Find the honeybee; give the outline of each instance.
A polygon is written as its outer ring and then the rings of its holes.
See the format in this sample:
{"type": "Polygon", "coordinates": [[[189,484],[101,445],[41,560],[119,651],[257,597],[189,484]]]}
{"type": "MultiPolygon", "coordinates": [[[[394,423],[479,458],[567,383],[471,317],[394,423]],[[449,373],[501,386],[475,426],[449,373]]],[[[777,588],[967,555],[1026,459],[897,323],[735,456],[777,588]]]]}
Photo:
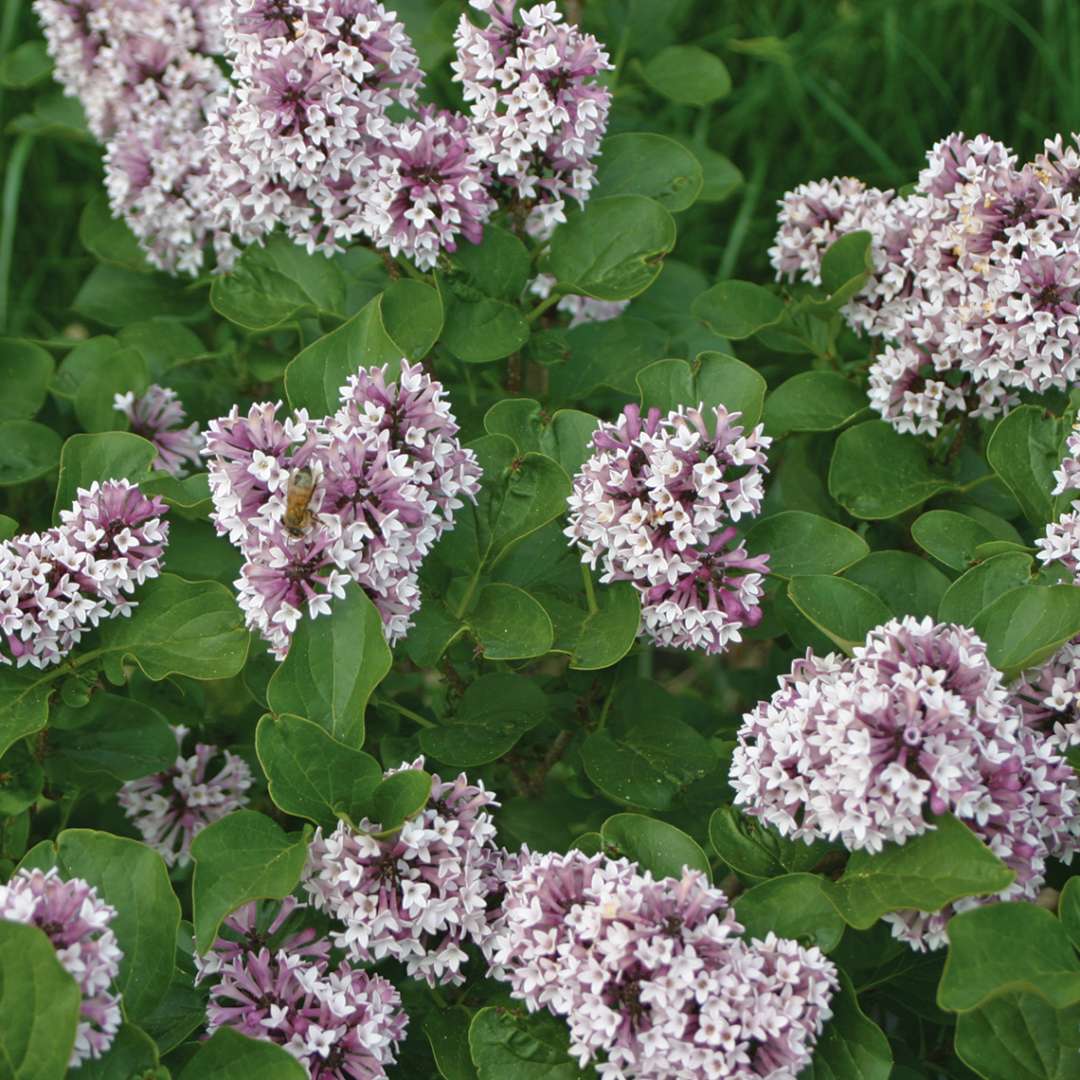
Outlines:
{"type": "Polygon", "coordinates": [[[286,532],[292,537],[299,538],[310,528],[314,521],[314,515],[309,507],[315,488],[315,476],[309,467],[301,467],[292,471],[289,477],[286,496],[286,505],[282,521],[286,532]]]}

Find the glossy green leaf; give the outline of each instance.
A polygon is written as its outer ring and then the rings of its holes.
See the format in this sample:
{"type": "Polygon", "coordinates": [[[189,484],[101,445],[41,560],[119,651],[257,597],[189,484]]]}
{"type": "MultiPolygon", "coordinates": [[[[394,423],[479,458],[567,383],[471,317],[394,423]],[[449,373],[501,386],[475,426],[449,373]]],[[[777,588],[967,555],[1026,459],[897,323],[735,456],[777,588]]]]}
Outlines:
{"type": "Polygon", "coordinates": [[[451,766],[464,767],[493,761],[509,751],[522,736],[547,718],[550,708],[544,694],[535,682],[523,676],[501,673],[482,675],[467,687],[450,722],[439,727],[424,729],[420,734],[420,743],[424,752],[451,766]]]}
{"type": "Polygon", "coordinates": [[[625,194],[649,196],[674,213],[684,210],[694,203],[703,186],[702,168],[691,151],[679,143],[662,135],[645,132],[616,134],[604,140],[593,198],[625,194]]]}
{"type": "Polygon", "coordinates": [[[996,555],[973,567],[951,584],[942,598],[938,611],[939,619],[972,627],[980,613],[1000,596],[1030,582],[1033,563],[1031,556],[1017,552],[996,555]]]}
{"type": "Polygon", "coordinates": [[[989,529],[971,517],[949,510],[933,510],[922,514],[911,526],[911,536],[925,552],[952,569],[962,571],[968,569],[974,559],[974,553],[978,546],[995,538],[989,529]]]}
{"type": "Polygon", "coordinates": [[[255,1076],[261,1080],[305,1080],[308,1074],[302,1065],[286,1051],[274,1043],[250,1038],[226,1026],[219,1029],[206,1041],[201,1043],[180,1072],[177,1080],[251,1080],[255,1076]]]}
{"type": "Polygon", "coordinates": [[[423,1029],[432,1051],[440,1076],[445,1080],[477,1080],[477,1073],[470,1054],[469,1041],[469,1029],[473,1014],[463,1006],[453,1006],[449,1008],[432,1010],[424,1019],[423,1029]]]}
{"type": "Polygon", "coordinates": [[[843,935],[845,924],[825,891],[820,877],[807,873],[796,873],[776,877],[756,885],[738,896],[734,906],[737,919],[745,926],[747,937],[764,938],[769,932],[815,946],[827,952],[835,948],[843,935]]]}
{"type": "Polygon", "coordinates": [[[70,509],[79,488],[89,488],[93,482],[114,479],[127,479],[137,483],[146,476],[157,453],[152,443],[142,437],[126,432],[115,431],[92,434],[74,435],[65,441],[59,460],[60,469],[53,509],[53,520],[58,523],[60,510],[70,509]]]}
{"type": "Polygon", "coordinates": [[[724,64],[717,56],[695,45],[673,45],[661,50],[644,65],[643,74],[647,82],[663,96],[678,104],[703,106],[727,96],[731,89],[731,79],[724,64]]]}
{"type": "Polygon", "coordinates": [[[866,393],[847,378],[835,372],[819,371],[806,371],[789,378],[768,395],[765,403],[764,420],[767,432],[777,438],[791,432],[808,432],[831,431],[846,425],[867,409],[866,393]]]}
{"type": "Polygon", "coordinates": [[[6,89],[26,89],[47,79],[52,69],[52,63],[44,42],[37,40],[29,40],[19,45],[0,60],[0,85],[6,89]]]}
{"type": "Polygon", "coordinates": [[[1069,501],[1066,497],[1051,495],[1056,483],[1053,474],[1060,464],[1068,428],[1065,422],[1047,414],[1036,405],[1022,405],[1013,410],[997,424],[987,445],[986,452],[987,461],[1018,502],[1028,520],[1038,528],[1055,518],[1069,501]]]}
{"type": "Polygon", "coordinates": [[[302,832],[287,834],[270,818],[251,810],[239,810],[207,826],[193,840],[191,849],[195,864],[192,891],[196,947],[203,954],[213,942],[223,919],[247,901],[259,899],[282,899],[298,884],[304,866],[311,830],[309,825],[302,832]]]}
{"type": "Polygon", "coordinates": [[[199,287],[177,288],[176,280],[163,273],[146,273],[103,263],[93,269],[72,302],[73,311],[107,327],[119,327],[145,319],[194,319],[206,311],[205,292],[199,287]]]}
{"type": "Polygon", "coordinates": [[[600,830],[606,846],[635,862],[658,878],[682,876],[684,867],[702,872],[708,877],[710,873],[709,859],[695,840],[683,831],[665,822],[638,813],[619,813],[607,819],[600,830]]]}
{"type": "Polygon", "coordinates": [[[85,206],[79,220],[79,238],[84,247],[100,261],[128,270],[143,273],[151,273],[152,269],[139,245],[138,240],[123,219],[113,216],[104,192],[98,192],[85,206]]]}
{"type": "Polygon", "coordinates": [[[1036,665],[1048,658],[1063,644],[1080,633],[1080,589],[1072,585],[1039,586],[1024,585],[1001,595],[985,607],[975,619],[974,628],[987,645],[987,656],[991,663],[1010,677],[1022,670],[1036,665]]]}
{"type": "Polygon", "coordinates": [[[927,560],[907,551],[878,550],[843,571],[843,577],[865,588],[877,597],[898,617],[910,614],[920,617],[935,614],[944,595],[950,584],[949,580],[940,570],[927,560]]]}
{"type": "Polygon", "coordinates": [[[850,530],[826,518],[802,511],[784,511],[754,525],[747,535],[747,548],[751,554],[767,553],[769,557],[769,573],[782,579],[802,575],[835,574],[863,558],[869,553],[869,547],[862,538],[850,530]]]}
{"type": "Polygon", "coordinates": [[[467,363],[488,363],[505,357],[521,349],[529,339],[530,329],[517,306],[502,300],[481,296],[472,299],[452,282],[443,284],[441,292],[446,313],[441,342],[455,357],[467,363]]]}
{"type": "Polygon", "coordinates": [[[794,841],[784,839],[775,830],[730,804],[714,810],[709,820],[709,842],[720,857],[733,871],[752,879],[776,878],[781,875],[819,870],[830,853],[830,845],[820,841],[809,845],[800,840],[794,841]]]}
{"type": "Polygon", "coordinates": [[[107,362],[88,374],[81,382],[75,395],[75,411],[81,425],[90,433],[124,430],[128,425],[127,417],[115,407],[115,396],[130,391],[141,394],[149,383],[148,367],[142,355],[134,349],[121,349],[110,356],[107,362]]]}
{"type": "Polygon", "coordinates": [[[484,296],[513,303],[520,298],[530,276],[531,260],[529,252],[520,239],[507,230],[489,224],[484,227],[483,239],[480,245],[468,243],[460,244],[452,257],[453,266],[461,273],[463,282],[484,296]]]}
{"type": "Polygon", "coordinates": [[[269,785],[270,796],[281,811],[333,829],[341,812],[355,822],[361,815],[355,812],[365,804],[382,778],[382,768],[374,758],[335,739],[321,726],[300,717],[284,714],[278,716],[266,715],[259,722],[256,733],[256,751],[269,785]]]}
{"type": "Polygon", "coordinates": [[[21,485],[45,475],[57,468],[60,461],[62,441],[59,435],[48,426],[28,420],[0,420],[0,488],[21,485]]]}
{"type": "Polygon", "coordinates": [[[738,425],[748,432],[761,417],[766,386],[765,381],[757,371],[731,356],[719,353],[708,352],[701,355],[693,366],[682,360],[671,359],[659,361],[644,368],[637,377],[643,407],[656,407],[665,413],[681,406],[694,408],[701,404],[706,408],[706,424],[713,420],[710,410],[721,403],[731,412],[741,413],[738,425]]]}
{"type": "Polygon", "coordinates": [[[635,396],[639,393],[636,381],[638,371],[666,355],[667,336],[658,326],[644,319],[624,315],[616,319],[598,323],[585,323],[570,330],[565,337],[570,352],[568,359],[550,369],[550,392],[554,400],[579,401],[602,385],[635,396]]]}
{"type": "Polygon", "coordinates": [[[544,655],[551,649],[554,639],[552,621],[542,604],[522,589],[503,583],[490,583],[478,589],[475,603],[470,607],[464,618],[485,658],[489,660],[506,660],[527,659],[544,655]]]}
{"type": "Polygon", "coordinates": [[[788,587],[788,596],[798,610],[817,628],[846,652],[863,643],[868,631],[890,620],[892,613],[879,598],[867,589],[843,578],[821,575],[808,575],[791,578],[788,587]]]}
{"type": "Polygon", "coordinates": [[[119,1078],[133,1078],[140,1080],[144,1077],[152,1076],[159,1063],[158,1049],[153,1039],[137,1025],[124,1021],[107,1052],[99,1058],[84,1061],[79,1065],[78,1080],[115,1080],[119,1078]]]}
{"type": "Polygon", "coordinates": [[[305,717],[321,725],[336,739],[350,746],[360,747],[364,738],[364,712],[371,693],[391,668],[392,657],[384,637],[382,620],[372,601],[358,585],[351,583],[345,588],[345,597],[335,600],[330,613],[321,617],[302,619],[292,640],[288,656],[271,678],[267,690],[269,707],[276,713],[289,713],[305,717]]]}
{"type": "Polygon", "coordinates": [[[784,303],[776,294],[761,286],[745,281],[729,280],[718,283],[697,297],[692,304],[692,313],[704,321],[719,334],[731,340],[741,340],[750,337],[763,329],[779,322],[784,315],[784,303]]]}
{"type": "Polygon", "coordinates": [[[553,651],[570,655],[570,667],[576,670],[595,670],[613,666],[629,652],[638,634],[640,622],[641,600],[637,589],[630,582],[619,582],[603,585],[593,582],[597,610],[591,611],[583,603],[570,601],[566,594],[553,589],[538,588],[533,594],[544,607],[552,622],[554,632],[553,651]]]}
{"type": "Polygon", "coordinates": [[[893,1056],[888,1039],[879,1027],[868,1018],[861,1008],[849,978],[845,973],[840,972],[840,991],[834,995],[830,1004],[833,1013],[817,1042],[811,1064],[799,1074],[799,1080],[889,1080],[893,1073],[893,1056]]]}
{"type": "Polygon", "coordinates": [[[477,1011],[468,1029],[469,1049],[478,1080],[580,1080],[582,1074],[569,1056],[569,1033],[564,1021],[546,1012],[526,1013],[524,1009],[516,1010],[490,1006],[477,1011]]]}
{"type": "Polygon", "coordinates": [[[590,200],[583,210],[574,210],[552,236],[546,265],[564,291],[606,300],[629,299],[644,291],[657,277],[663,257],[674,247],[677,230],[670,214],[658,202],[640,195],[617,195],[590,200]]]}
{"type": "Polygon", "coordinates": [[[35,802],[41,793],[44,775],[40,765],[24,742],[17,742],[0,756],[0,818],[11,817],[20,813],[35,802]]]}
{"type": "Polygon", "coordinates": [[[431,794],[432,776],[422,769],[405,769],[384,778],[375,788],[367,815],[380,823],[384,831],[397,829],[403,821],[416,815],[427,803],[431,794]]]}
{"type": "Polygon", "coordinates": [[[38,927],[0,920],[0,1059],[3,1063],[3,1076],[12,1080],[63,1080],[74,1041],[81,1000],[80,990],[74,979],[59,963],[54,945],[38,927]]]}
{"type": "Polygon", "coordinates": [[[1074,948],[1080,949],[1080,876],[1072,876],[1065,884],[1060,893],[1058,915],[1061,922],[1074,948]]]}
{"type": "Polygon", "coordinates": [[[0,401],[0,421],[28,419],[36,415],[44,403],[54,370],[54,363],[50,354],[40,347],[28,341],[10,338],[0,339],[0,375],[5,391],[0,401]]]}

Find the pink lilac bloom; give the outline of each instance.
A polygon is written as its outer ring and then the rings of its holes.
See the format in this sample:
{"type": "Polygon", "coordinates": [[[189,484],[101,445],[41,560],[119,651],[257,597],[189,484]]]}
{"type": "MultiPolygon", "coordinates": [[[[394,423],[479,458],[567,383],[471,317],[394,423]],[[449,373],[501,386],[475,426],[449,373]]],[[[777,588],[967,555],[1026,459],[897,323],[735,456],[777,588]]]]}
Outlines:
{"type": "Polygon", "coordinates": [[[632,580],[643,597],[643,630],[660,645],[718,653],[741,639],[741,628],[755,625],[761,620],[760,599],[769,556],[750,557],[737,537],[735,524],[760,512],[769,439],[760,425],[748,432],[738,423],[740,416],[721,405],[709,410],[679,407],[662,417],[655,407],[643,419],[636,405],[629,405],[615,424],[602,423],[591,439],[594,452],[575,477],[566,536],[583,551],[582,562],[603,567],[602,581],[632,580]]]}
{"type": "Polygon", "coordinates": [[[870,369],[870,404],[900,431],[935,435],[947,420],[963,413],[978,419],[998,416],[1016,402],[1016,392],[1066,389],[1077,381],[1080,340],[1077,303],[1080,290],[1080,205],[1077,201],[1080,155],[1058,135],[1031,164],[1020,165],[1010,149],[984,136],[950,135],[932,148],[912,194],[900,196],[847,179],[817,182],[794,190],[781,201],[780,228],[770,255],[779,276],[819,282],[821,255],[834,240],[856,229],[870,232],[873,270],[865,288],[841,310],[851,327],[890,343],[870,369]]]}
{"type": "Polygon", "coordinates": [[[0,544],[0,664],[46,668],[60,661],[80,640],[83,634],[106,619],[130,615],[137,603],[131,598],[137,587],[159,575],[169,527],[160,517],[167,510],[161,498],[148,499],[128,480],[111,480],[80,490],[70,510],[61,511],[61,525],[43,533],[22,534],[0,544]]]}
{"type": "Polygon", "coordinates": [[[1025,671],[1010,688],[1014,703],[1020,710],[1026,723],[1044,738],[1055,751],[1063,754],[1071,747],[1080,745],[1080,641],[1074,640],[1067,643],[1039,667],[1025,671]]]}
{"type": "Polygon", "coordinates": [[[120,997],[113,989],[123,955],[110,924],[116,913],[115,909],[99,898],[96,889],[80,878],[62,879],[55,868],[46,871],[35,869],[19,869],[7,884],[0,885],[0,919],[39,927],[54,945],[60,963],[78,984],[81,1000],[74,1045],[67,1067],[77,1069],[83,1062],[100,1058],[111,1046],[121,1023],[120,997]]]}
{"type": "Polygon", "coordinates": [[[898,912],[885,916],[895,935],[919,950],[944,946],[950,915],[993,900],[1035,899],[1044,879],[1048,856],[1069,860],[1080,839],[1080,789],[1071,768],[1057,750],[1028,725],[987,657],[984,643],[968,628],[909,617],[876,627],[849,660],[832,655],[797,660],[772,697],[744,716],[730,773],[736,803],[790,839],[840,841],[850,850],[881,851],[886,843],[902,844],[934,827],[928,815],[951,813],[969,826],[1016,876],[999,895],[963,898],[936,913],[898,912]]]}
{"type": "MultiPolygon", "coordinates": [[[[1080,583],[1080,496],[1071,500],[1070,509],[1053,522],[1047,524],[1044,537],[1036,539],[1037,557],[1045,564],[1060,563],[1073,577],[1075,583],[1080,583]]],[[[1066,440],[1066,451],[1060,467],[1053,473],[1057,482],[1052,494],[1058,496],[1074,491],[1080,491],[1080,425],[1077,425],[1066,440]]]]}
{"type": "MultiPolygon", "coordinates": [[[[354,828],[343,822],[328,836],[318,830],[310,847],[303,885],[314,907],[329,914],[343,929],[331,932],[334,944],[362,963],[390,957],[404,963],[410,976],[425,980],[430,986],[463,984],[464,945],[469,941],[480,943],[487,934],[487,901],[497,887],[498,854],[491,811],[498,805],[491,793],[462,774],[448,782],[433,774],[431,793],[425,808],[389,836],[380,837],[381,825],[364,818],[354,828]]],[[[400,768],[423,769],[423,757],[400,768]]]]}
{"type": "Polygon", "coordinates": [[[206,1027],[210,1033],[228,1026],[251,1038],[277,1043],[301,1063],[312,1080],[375,1080],[386,1076],[386,1066],[393,1064],[408,1021],[396,989],[385,978],[356,969],[344,961],[332,967],[329,942],[312,928],[291,931],[287,924],[300,905],[291,896],[275,907],[269,922],[254,902],[244,905],[224,920],[219,937],[205,956],[196,956],[197,982],[211,981],[206,1027]]]}
{"type": "Polygon", "coordinates": [[[417,119],[387,126],[378,149],[365,211],[367,231],[378,248],[387,248],[394,257],[403,254],[423,270],[435,267],[440,253],[456,251],[458,235],[477,245],[481,241],[483,226],[497,206],[487,191],[488,169],[473,144],[471,124],[461,115],[425,108],[417,119]]]}
{"type": "Polygon", "coordinates": [[[776,936],[747,940],[723,892],[710,886],[702,873],[686,869],[680,878],[655,879],[631,862],[578,852],[537,854],[522,850],[484,946],[492,975],[510,985],[512,995],[533,1011],[544,1008],[568,1022],[572,1054],[583,1068],[591,1063],[605,1080],[665,1080],[670,1077],[792,1080],[809,1063],[838,985],[835,967],[819,951],[776,936]]]}
{"type": "Polygon", "coordinates": [[[238,410],[210,423],[205,440],[215,528],[240,548],[246,560],[236,585],[248,625],[263,636],[275,656],[283,659],[300,618],[325,615],[350,581],[360,584],[380,610],[387,638],[393,643],[405,634],[419,605],[418,572],[422,561],[442,532],[452,526],[456,511],[479,491],[480,470],[474,454],[460,445],[457,426],[442,389],[419,366],[403,361],[399,381],[387,381],[385,368],[360,369],[340,391],[340,407],[333,415],[314,421],[301,411],[293,418],[278,419],[279,404],[254,404],[243,417],[238,410]],[[284,526],[290,479],[299,468],[311,471],[315,486],[309,503],[310,523],[293,533],[284,526]]]}
{"type": "Polygon", "coordinates": [[[606,128],[611,98],[610,91],[598,83],[595,77],[612,68],[608,56],[594,37],[565,22],[551,1],[518,9],[517,0],[470,0],[470,5],[488,16],[488,24],[480,29],[463,14],[454,35],[457,58],[451,65],[470,111],[476,148],[481,158],[494,166],[495,179],[510,189],[528,212],[526,228],[531,235],[546,239],[564,218],[568,198],[584,205],[595,182],[596,157],[606,128]]]}
{"type": "Polygon", "coordinates": [[[197,467],[201,462],[200,455],[203,441],[196,422],[183,426],[186,415],[175,391],[152,383],[144,393],[137,395],[132,391],[114,395],[114,407],[128,418],[132,432],[149,440],[158,452],[151,467],[179,478],[188,475],[188,463],[197,467]]]}
{"type": "Polygon", "coordinates": [[[220,751],[212,744],[196,743],[190,756],[183,756],[182,744],[190,730],[182,725],[171,725],[180,753],[171,769],[124,783],[117,795],[118,803],[138,829],[145,843],[158,852],[168,866],[186,866],[190,861],[191,840],[207,825],[246,805],[248,801],[247,792],[252,783],[252,773],[246,762],[228,750],[220,751]]]}
{"type": "MultiPolygon", "coordinates": [[[[556,305],[556,310],[571,315],[569,326],[571,328],[588,323],[609,321],[621,315],[629,305],[629,301],[607,301],[599,300],[583,295],[569,294],[562,297],[556,305]]],[[[539,274],[530,284],[528,291],[544,300],[548,297],[556,283],[555,276],[547,274],[539,274]]]]}

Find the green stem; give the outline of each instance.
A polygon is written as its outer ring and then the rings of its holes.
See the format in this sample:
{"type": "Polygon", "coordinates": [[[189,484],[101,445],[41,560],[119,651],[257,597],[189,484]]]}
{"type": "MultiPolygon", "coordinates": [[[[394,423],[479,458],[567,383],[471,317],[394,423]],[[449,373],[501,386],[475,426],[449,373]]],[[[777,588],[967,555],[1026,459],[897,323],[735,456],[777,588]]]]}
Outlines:
{"type": "Polygon", "coordinates": [[[596,614],[599,610],[595,595],[594,587],[590,569],[585,562],[581,562],[581,571],[586,593],[588,609],[590,615],[596,614]]]}
{"type": "Polygon", "coordinates": [[[14,241],[20,195],[24,171],[33,143],[33,135],[23,134],[16,141],[8,160],[0,208],[0,328],[7,328],[9,316],[9,290],[14,241]]]}
{"type": "Polygon", "coordinates": [[[437,725],[423,716],[387,697],[378,697],[376,704],[379,706],[384,706],[411,720],[415,723],[426,728],[435,728],[437,725]]]}
{"type": "Polygon", "coordinates": [[[462,599],[457,608],[454,614],[457,619],[462,620],[475,592],[479,580],[480,570],[478,567],[471,577],[462,599]]]}
{"type": "Polygon", "coordinates": [[[410,277],[426,284],[431,284],[428,277],[417,269],[406,259],[399,257],[394,260],[399,267],[405,271],[410,277]]]}
{"type": "Polygon", "coordinates": [[[551,294],[540,302],[529,312],[525,316],[525,321],[530,323],[534,322],[537,318],[550,308],[559,302],[562,297],[561,293],[553,290],[551,294]]]}

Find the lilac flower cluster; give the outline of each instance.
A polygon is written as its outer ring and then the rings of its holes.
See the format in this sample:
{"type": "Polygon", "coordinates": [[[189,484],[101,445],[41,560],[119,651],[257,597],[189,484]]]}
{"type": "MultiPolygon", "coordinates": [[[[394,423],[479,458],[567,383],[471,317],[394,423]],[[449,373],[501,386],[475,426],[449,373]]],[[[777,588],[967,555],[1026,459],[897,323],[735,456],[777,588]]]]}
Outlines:
{"type": "MultiPolygon", "coordinates": [[[[1047,524],[1044,537],[1035,539],[1039,559],[1045,564],[1059,563],[1072,574],[1076,582],[1080,584],[1080,496],[1072,499],[1071,509],[1062,515],[1055,521],[1047,524]]],[[[1068,436],[1066,453],[1060,466],[1054,473],[1057,483],[1052,493],[1056,496],[1080,490],[1080,425],[1068,436]]]]}
{"type": "Polygon", "coordinates": [[[116,910],[99,898],[96,889],[80,878],[62,879],[55,869],[21,869],[6,884],[0,885],[0,919],[39,927],[54,945],[60,963],[80,987],[81,999],[74,1046],[68,1067],[75,1070],[85,1061],[100,1058],[110,1047],[121,1024],[120,997],[112,989],[123,956],[110,923],[116,914],[116,910]]]}
{"type": "Polygon", "coordinates": [[[91,132],[106,144],[106,186],[113,213],[124,217],[140,239],[152,264],[165,269],[198,270],[206,228],[200,212],[187,190],[202,167],[201,136],[209,107],[228,84],[211,57],[221,49],[221,0],[181,0],[169,5],[147,0],[33,0],[55,65],[56,77],[68,95],[81,100],[91,132]]]}
{"type": "Polygon", "coordinates": [[[642,594],[644,631],[659,644],[716,653],[741,640],[741,627],[757,625],[761,617],[762,575],[767,572],[767,555],[750,557],[736,537],[735,521],[760,513],[767,449],[771,442],[759,425],[748,433],[737,422],[740,416],[721,405],[705,413],[702,408],[673,410],[663,419],[655,408],[643,419],[638,408],[630,404],[615,424],[601,423],[592,438],[594,453],[575,477],[566,536],[583,551],[583,562],[603,567],[602,581],[631,580],[642,594]]]}
{"type": "MultiPolygon", "coordinates": [[[[191,839],[207,825],[246,805],[248,801],[246,794],[252,783],[251,769],[241,758],[227,750],[220,753],[215,745],[196,743],[193,755],[185,757],[181,751],[171,769],[125,783],[117,794],[119,804],[138,829],[144,841],[161,855],[168,866],[189,864],[191,839]],[[211,763],[220,759],[220,767],[211,775],[211,763]]],[[[189,728],[174,724],[172,728],[180,751],[189,728]]]]}
{"type": "Polygon", "coordinates": [[[1034,899],[1043,881],[1047,856],[1069,859],[1080,843],[1080,790],[1074,773],[1055,748],[1024,722],[995,669],[988,662],[984,643],[968,628],[908,617],[874,629],[849,661],[832,655],[797,660],[771,699],[745,715],[730,773],[736,803],[792,839],[838,839],[851,850],[880,851],[886,843],[901,844],[933,827],[926,815],[949,812],[965,822],[1016,875],[1013,883],[995,898],[965,898],[937,913],[903,912],[887,915],[896,935],[918,949],[941,947],[949,915],[995,899],[1034,899]]]}
{"type": "Polygon", "coordinates": [[[375,1080],[386,1076],[385,1066],[392,1064],[408,1023],[396,990],[387,980],[352,967],[347,961],[331,967],[329,942],[310,927],[290,934],[286,923],[299,905],[289,897],[277,909],[267,927],[262,925],[256,903],[246,904],[223,921],[221,934],[205,957],[196,956],[199,981],[213,979],[206,1019],[209,1033],[227,1025],[247,1036],[279,1044],[303,1065],[312,1080],[375,1080]]]}
{"type": "Polygon", "coordinates": [[[202,441],[197,422],[182,427],[186,415],[175,391],[152,383],[144,393],[137,395],[132,391],[114,395],[114,408],[127,417],[132,432],[150,441],[158,452],[151,467],[178,478],[187,475],[187,464],[199,466],[202,441]]]}
{"type": "Polygon", "coordinates": [[[583,1068],[591,1062],[604,1080],[665,1080],[670,1077],[794,1078],[809,1062],[838,985],[835,967],[818,950],[770,935],[747,941],[722,891],[710,887],[700,872],[685,870],[681,878],[656,880],[627,861],[577,853],[536,855],[524,850],[507,883],[506,894],[484,948],[494,976],[510,983],[512,994],[532,1011],[544,1008],[568,1021],[572,1053],[583,1068]]]}
{"type": "Polygon", "coordinates": [[[497,179],[509,188],[528,213],[525,226],[531,234],[545,239],[564,218],[567,197],[584,204],[595,181],[595,162],[606,126],[611,97],[609,91],[595,82],[593,77],[612,68],[607,55],[595,38],[562,21],[553,1],[520,10],[520,25],[515,19],[517,0],[470,0],[471,6],[488,15],[488,25],[479,29],[463,14],[454,37],[458,58],[451,65],[470,109],[476,145],[483,160],[493,162],[497,179]]]}
{"type": "Polygon", "coordinates": [[[104,619],[130,615],[136,604],[130,597],[138,586],[159,574],[169,526],[159,518],[167,509],[160,498],[148,499],[128,480],[110,480],[79,491],[71,508],[61,512],[61,525],[42,533],[22,534],[0,544],[0,664],[46,668],[60,661],[80,640],[83,634],[104,619]]]}
{"type": "Polygon", "coordinates": [[[488,11],[492,24],[482,32],[462,17],[455,69],[471,111],[461,115],[418,105],[423,73],[403,24],[377,0],[186,0],[167,6],[148,0],[34,0],[61,84],[84,104],[92,132],[106,143],[106,184],[113,213],[124,217],[156,267],[198,273],[207,245],[215,249],[219,268],[228,269],[244,246],[262,242],[277,227],[310,252],[334,253],[359,237],[428,269],[462,237],[476,243],[504,188],[512,189],[530,232],[546,236],[563,217],[567,195],[583,203],[592,185],[611,95],[591,78],[611,65],[594,39],[561,22],[552,2],[525,9],[515,24],[515,0],[474,5],[488,11]],[[232,76],[227,79],[214,59],[221,54],[232,76]]]}
{"type": "Polygon", "coordinates": [[[481,473],[473,453],[461,447],[456,423],[440,386],[418,366],[402,361],[400,382],[386,382],[386,367],[359,370],[340,391],[340,408],[331,416],[312,421],[304,411],[282,421],[277,415],[282,403],[253,405],[245,417],[236,410],[209,424],[206,446],[215,527],[241,549],[247,560],[236,583],[248,626],[262,634],[274,655],[283,659],[302,614],[314,617],[329,613],[331,598],[343,596],[346,583],[356,581],[381,611],[387,637],[392,643],[404,635],[419,604],[417,576],[421,562],[443,531],[450,528],[464,497],[475,498],[481,473]],[[314,484],[304,525],[287,527],[289,488],[298,471],[307,469],[314,484]]]}
{"type": "Polygon", "coordinates": [[[1059,136],[1045,142],[1044,151],[1033,162],[1020,166],[1009,148],[984,136],[969,139],[955,133],[933,146],[913,193],[905,196],[870,188],[850,178],[810,183],[788,193],[780,203],[780,228],[769,254],[779,275],[819,283],[822,254],[833,241],[857,229],[871,233],[873,270],[866,286],[842,310],[851,328],[889,341],[870,369],[870,404],[900,432],[936,434],[953,413],[988,418],[1004,412],[1016,401],[1015,392],[1067,388],[1077,381],[1080,340],[1077,304],[1080,291],[1080,154],[1059,136]]]}
{"type": "Polygon", "coordinates": [[[1024,672],[1010,688],[1014,703],[1020,710],[1028,726],[1043,737],[1054,751],[1064,754],[1070,747],[1080,746],[1080,640],[1076,639],[1067,643],[1048,660],[1038,667],[1024,672]]]}
{"type": "MultiPolygon", "coordinates": [[[[353,828],[343,822],[327,837],[319,830],[311,844],[303,883],[314,907],[332,916],[345,929],[331,933],[334,943],[359,962],[370,962],[390,957],[404,963],[410,976],[423,979],[430,985],[463,983],[461,968],[467,957],[462,945],[469,940],[480,944],[487,932],[486,904],[498,884],[499,855],[491,812],[498,804],[482,784],[471,785],[464,773],[448,782],[433,773],[431,793],[425,808],[389,836],[379,837],[381,826],[364,818],[353,828]]],[[[401,769],[423,769],[423,757],[401,769]]]]}

